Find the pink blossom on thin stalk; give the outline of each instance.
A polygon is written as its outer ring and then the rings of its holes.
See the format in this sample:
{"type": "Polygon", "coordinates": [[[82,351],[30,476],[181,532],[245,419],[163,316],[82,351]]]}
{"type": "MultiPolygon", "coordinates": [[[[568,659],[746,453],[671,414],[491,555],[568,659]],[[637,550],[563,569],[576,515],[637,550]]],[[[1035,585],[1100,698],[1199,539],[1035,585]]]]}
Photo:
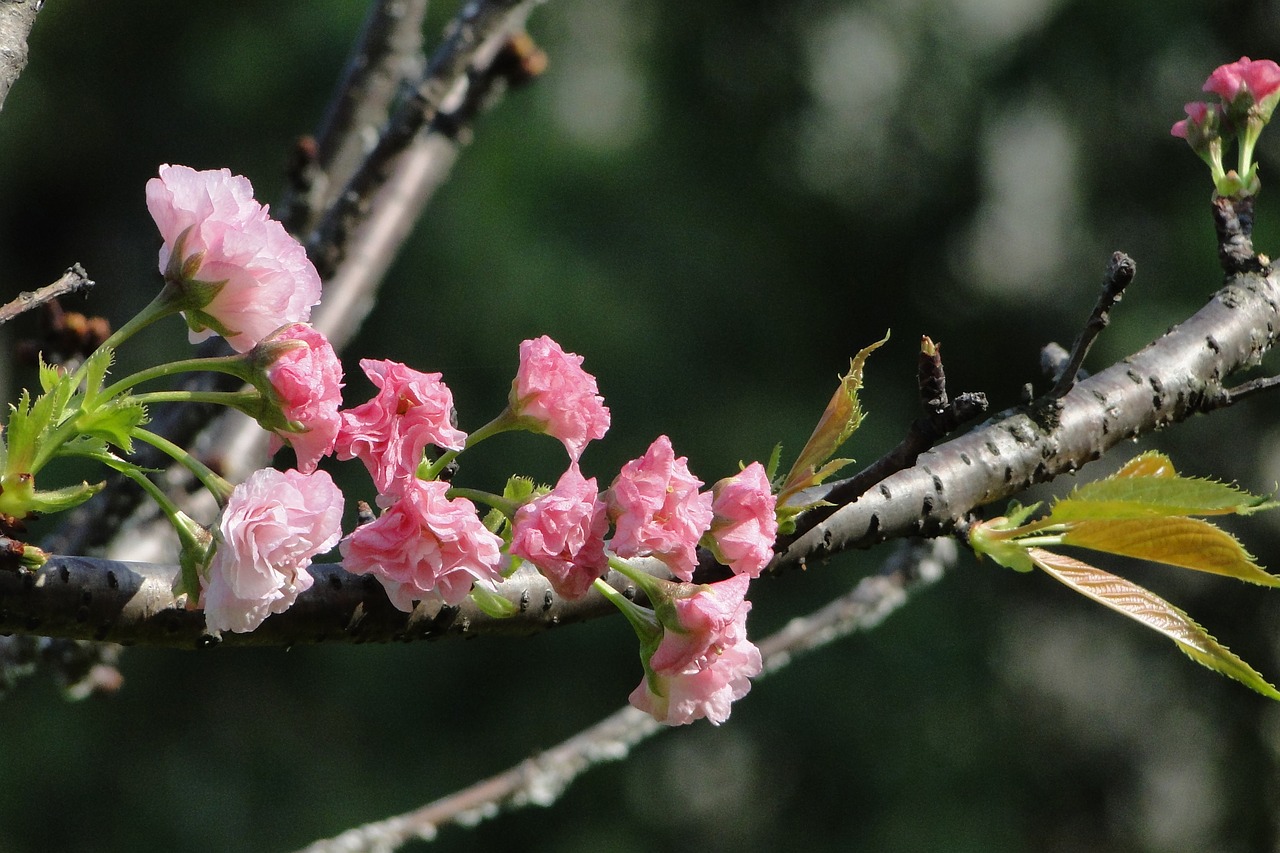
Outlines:
{"type": "Polygon", "coordinates": [[[607,507],[598,497],[596,478],[584,479],[574,463],[560,478],[553,490],[532,500],[520,507],[513,520],[510,553],[533,564],[550,582],[558,594],[569,599],[581,598],[607,569],[604,540],[608,527],[607,507]]]}
{"type": "Polygon", "coordinates": [[[327,473],[320,471],[309,474],[263,468],[235,487],[220,520],[215,553],[207,571],[201,575],[200,607],[204,608],[208,632],[251,632],[271,614],[283,612],[314,582],[307,570],[313,557],[332,548],[340,538],[344,498],[327,473]]]}
{"type": "Polygon", "coordinates": [[[1192,102],[1185,104],[1184,109],[1188,117],[1175,123],[1171,129],[1171,135],[1190,141],[1194,141],[1188,133],[1200,131],[1209,126],[1210,122],[1216,120],[1218,107],[1204,102],[1192,102]]]}
{"type": "Polygon", "coordinates": [[[503,540],[485,528],[470,500],[446,497],[448,483],[414,479],[401,496],[374,521],[359,527],[339,544],[346,571],[358,574],[372,574],[381,582],[394,606],[411,613],[414,601],[435,597],[455,606],[467,597],[474,581],[500,582],[503,558],[499,551],[503,540]]]}
{"type": "Polygon", "coordinates": [[[576,462],[589,441],[602,438],[610,425],[610,414],[598,392],[596,379],[581,368],[583,357],[567,353],[551,338],[543,336],[521,342],[519,367],[509,395],[510,409],[514,415],[540,423],[542,431],[562,441],[572,460],[576,462]]]}
{"type": "Polygon", "coordinates": [[[185,166],[164,165],[146,187],[147,207],[163,238],[158,268],[169,279],[221,285],[202,308],[184,311],[193,344],[219,332],[237,352],[246,352],[281,325],[309,320],[311,307],[320,302],[320,278],[301,245],[254,200],[251,182],[226,170],[197,171],[185,166]]]}
{"type": "Polygon", "coordinates": [[[644,456],[626,463],[612,484],[608,498],[610,519],[615,523],[615,533],[609,547],[620,557],[654,556],[666,563],[676,577],[689,582],[696,564],[696,545],[712,521],[712,495],[697,493],[702,482],[689,472],[686,457],[676,458],[669,438],[663,435],[654,441],[644,456]]]}
{"type": "Polygon", "coordinates": [[[379,391],[373,399],[355,408],[341,413],[341,424],[336,441],[337,457],[341,460],[359,458],[366,466],[380,495],[391,498],[398,497],[416,480],[416,473],[427,444],[450,450],[462,450],[467,435],[452,425],[453,397],[438,373],[421,373],[396,362],[364,359],[359,364],[379,391]]]}
{"type": "Polygon", "coordinates": [[[776,502],[764,467],[758,462],[753,462],[733,477],[721,480],[713,486],[712,520],[709,534],[712,548],[720,562],[736,573],[756,578],[773,557],[773,545],[777,535],[776,502]]]}
{"type": "Polygon", "coordinates": [[[646,676],[628,698],[631,704],[668,725],[681,725],[705,717],[718,726],[729,717],[732,703],[749,693],[752,678],[762,671],[762,660],[758,648],[746,638],[745,620],[752,605],[744,599],[749,580],[744,574],[715,584],[696,587],[688,595],[677,595],[673,600],[675,620],[659,608],[665,626],[661,641],[647,663],[646,676]]]}
{"type": "Polygon", "coordinates": [[[275,356],[263,371],[280,404],[282,413],[290,428],[273,430],[272,453],[283,443],[291,444],[297,456],[298,469],[306,474],[314,471],[320,458],[333,452],[341,420],[339,414],[341,404],[342,368],[332,346],[322,334],[306,324],[297,323],[281,328],[258,346],[268,348],[275,356]]]}

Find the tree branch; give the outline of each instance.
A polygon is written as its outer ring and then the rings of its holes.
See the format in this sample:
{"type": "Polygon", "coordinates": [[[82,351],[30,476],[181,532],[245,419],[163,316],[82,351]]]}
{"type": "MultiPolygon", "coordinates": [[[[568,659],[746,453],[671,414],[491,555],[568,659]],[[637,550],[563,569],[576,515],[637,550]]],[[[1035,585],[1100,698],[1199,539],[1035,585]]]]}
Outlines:
{"type": "MultiPolygon", "coordinates": [[[[414,839],[433,840],[442,827],[460,822],[468,826],[506,810],[534,805],[550,807],[579,776],[598,764],[625,759],[635,746],[666,729],[647,714],[628,706],[554,747],[503,772],[411,812],[349,830],[334,838],[315,842],[298,853],[387,853],[414,839]]],[[[958,552],[952,539],[913,543],[896,551],[878,574],[860,580],[852,590],[809,615],[797,618],[759,643],[765,670],[755,681],[782,669],[798,657],[858,631],[871,630],[906,603],[912,596],[936,582],[954,563],[958,552]]]]}
{"type": "Polygon", "coordinates": [[[37,15],[44,5],[44,0],[0,0],[0,110],[2,110],[8,93],[27,64],[28,52],[27,41],[37,15]]]}
{"type": "MultiPolygon", "coordinates": [[[[912,465],[889,476],[785,547],[771,565],[775,574],[850,548],[867,547],[887,539],[947,534],[976,507],[1014,495],[1030,485],[1079,468],[1123,440],[1221,406],[1221,382],[1237,370],[1255,363],[1276,342],[1273,329],[1280,328],[1280,281],[1266,272],[1237,274],[1198,313],[1138,353],[1082,381],[1061,397],[1013,410],[923,454],[912,465]]],[[[127,564],[58,556],[36,574],[0,571],[0,631],[188,648],[205,644],[202,615],[185,610],[168,589],[177,567],[127,564]]],[[[596,593],[576,602],[560,601],[536,573],[518,575],[502,585],[502,594],[522,609],[517,618],[493,619],[467,605],[458,610],[423,604],[409,616],[393,610],[375,582],[350,575],[333,566],[316,566],[317,583],[290,610],[270,618],[254,634],[224,636],[225,643],[290,645],[307,642],[410,640],[460,634],[525,633],[614,612],[596,593]]],[[[664,564],[650,559],[645,569],[666,576],[664,564]]],[[[625,580],[612,578],[619,589],[626,589],[625,580]]]]}
{"type": "Polygon", "coordinates": [[[65,295],[73,293],[79,290],[93,287],[95,282],[89,279],[84,269],[77,263],[66,270],[58,280],[33,292],[24,291],[11,301],[0,307],[0,326],[27,311],[65,295]]]}

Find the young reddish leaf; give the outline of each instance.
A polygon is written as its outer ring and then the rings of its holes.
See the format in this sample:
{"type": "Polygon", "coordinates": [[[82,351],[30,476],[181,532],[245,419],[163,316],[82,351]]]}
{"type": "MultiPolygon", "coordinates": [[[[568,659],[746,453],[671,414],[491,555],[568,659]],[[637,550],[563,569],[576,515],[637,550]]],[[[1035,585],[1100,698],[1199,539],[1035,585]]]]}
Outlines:
{"type": "Polygon", "coordinates": [[[1146,518],[1164,516],[1246,514],[1277,506],[1270,498],[1252,495],[1234,486],[1210,480],[1178,476],[1171,462],[1163,454],[1149,452],[1138,456],[1110,477],[1079,486],[1067,497],[1056,502],[1047,521],[1054,524],[1088,519],[1146,518]]]}
{"type": "Polygon", "coordinates": [[[1246,663],[1220,644],[1184,612],[1142,587],[1077,560],[1037,548],[1030,548],[1028,554],[1034,563],[1054,578],[1076,591],[1168,637],[1186,654],[1194,660],[1242,683],[1269,698],[1280,700],[1280,692],[1246,663]]]}
{"type": "Polygon", "coordinates": [[[864,415],[858,400],[858,392],[862,386],[863,367],[868,355],[889,340],[887,334],[883,339],[864,348],[851,360],[849,371],[842,377],[840,385],[832,397],[818,423],[787,475],[778,496],[778,505],[783,506],[789,498],[797,492],[820,483],[850,460],[837,460],[842,464],[826,464],[845,441],[856,431],[864,415]]]}
{"type": "Polygon", "coordinates": [[[1072,524],[1062,538],[1064,544],[1226,576],[1265,586],[1280,586],[1280,578],[1267,572],[1255,563],[1252,557],[1232,535],[1203,520],[1177,517],[1151,517],[1142,519],[1103,520],[1083,521],[1072,524]]]}

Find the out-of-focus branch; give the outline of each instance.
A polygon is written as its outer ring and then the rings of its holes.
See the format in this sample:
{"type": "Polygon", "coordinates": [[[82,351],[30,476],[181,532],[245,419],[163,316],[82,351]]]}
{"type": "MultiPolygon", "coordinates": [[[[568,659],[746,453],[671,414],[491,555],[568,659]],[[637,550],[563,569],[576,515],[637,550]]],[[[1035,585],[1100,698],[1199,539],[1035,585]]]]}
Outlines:
{"type": "MultiPolygon", "coordinates": [[[[596,765],[625,759],[635,746],[666,728],[644,713],[628,705],[584,731],[502,773],[408,813],[351,829],[331,839],[315,842],[299,853],[387,853],[415,839],[432,840],[445,825],[460,824],[471,826],[500,812],[528,806],[551,806],[575,779],[596,765]]],[[[880,573],[863,579],[849,592],[807,616],[797,618],[759,643],[764,665],[762,677],[782,669],[801,654],[813,651],[855,632],[873,629],[920,591],[937,581],[954,563],[958,552],[953,540],[945,539],[907,544],[892,555],[880,573]]]]}
{"type": "Polygon", "coordinates": [[[43,0],[0,0],[0,111],[3,106],[9,92],[26,65],[28,56],[28,39],[37,15],[44,4],[43,0]]]}

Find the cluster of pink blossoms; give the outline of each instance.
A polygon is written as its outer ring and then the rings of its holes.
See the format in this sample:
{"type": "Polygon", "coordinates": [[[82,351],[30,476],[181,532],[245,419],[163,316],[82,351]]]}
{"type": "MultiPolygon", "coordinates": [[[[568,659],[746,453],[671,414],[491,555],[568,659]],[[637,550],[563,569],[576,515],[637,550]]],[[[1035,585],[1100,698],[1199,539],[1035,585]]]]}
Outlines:
{"type": "Polygon", "coordinates": [[[1171,134],[1184,140],[1209,165],[1219,196],[1250,196],[1258,191],[1257,169],[1251,156],[1261,130],[1269,121],[1280,98],[1280,65],[1270,60],[1253,60],[1243,57],[1235,62],[1220,66],[1211,73],[1203,86],[1203,91],[1217,96],[1217,100],[1189,102],[1185,106],[1186,118],[1172,124],[1171,134]],[[1234,136],[1239,146],[1239,164],[1237,169],[1227,170],[1223,163],[1223,140],[1234,136]]]}
{"type": "Polygon", "coordinates": [[[645,678],[630,700],[659,719],[677,725],[705,716],[718,724],[760,671],[760,654],[746,638],[747,584],[768,565],[777,531],[774,497],[762,466],[755,462],[706,491],[663,435],[642,456],[626,464],[604,493],[578,467],[584,448],[607,433],[611,416],[582,360],[546,336],[524,342],[505,412],[470,436],[456,426],[453,398],[439,373],[423,373],[392,361],[361,360],[360,365],[377,390],[372,400],[341,410],[342,370],[330,344],[305,322],[319,295],[319,282],[301,247],[253,199],[248,182],[225,171],[203,172],[167,165],[148,185],[148,205],[165,241],[159,264],[195,337],[217,332],[242,353],[261,402],[252,414],[298,457],[297,471],[260,470],[235,489],[224,509],[211,562],[200,578],[200,599],[210,631],[249,631],[288,607],[313,583],[307,568],[315,556],[338,545],[347,571],[377,577],[395,606],[407,612],[423,600],[458,606],[477,584],[492,589],[523,560],[541,572],[564,598],[581,598],[613,566],[642,580],[655,609],[644,619],[645,678]],[[440,469],[470,444],[509,428],[548,434],[564,444],[571,464],[552,489],[535,493],[516,506],[492,496],[508,517],[487,527],[474,503],[437,477],[440,469]],[[363,462],[376,488],[380,515],[341,539],[342,495],[317,464],[326,456],[363,462]],[[700,543],[733,572],[733,578],[710,585],[692,585],[700,543]],[[662,561],[682,583],[658,582],[624,562],[649,555],[662,561]]]}

